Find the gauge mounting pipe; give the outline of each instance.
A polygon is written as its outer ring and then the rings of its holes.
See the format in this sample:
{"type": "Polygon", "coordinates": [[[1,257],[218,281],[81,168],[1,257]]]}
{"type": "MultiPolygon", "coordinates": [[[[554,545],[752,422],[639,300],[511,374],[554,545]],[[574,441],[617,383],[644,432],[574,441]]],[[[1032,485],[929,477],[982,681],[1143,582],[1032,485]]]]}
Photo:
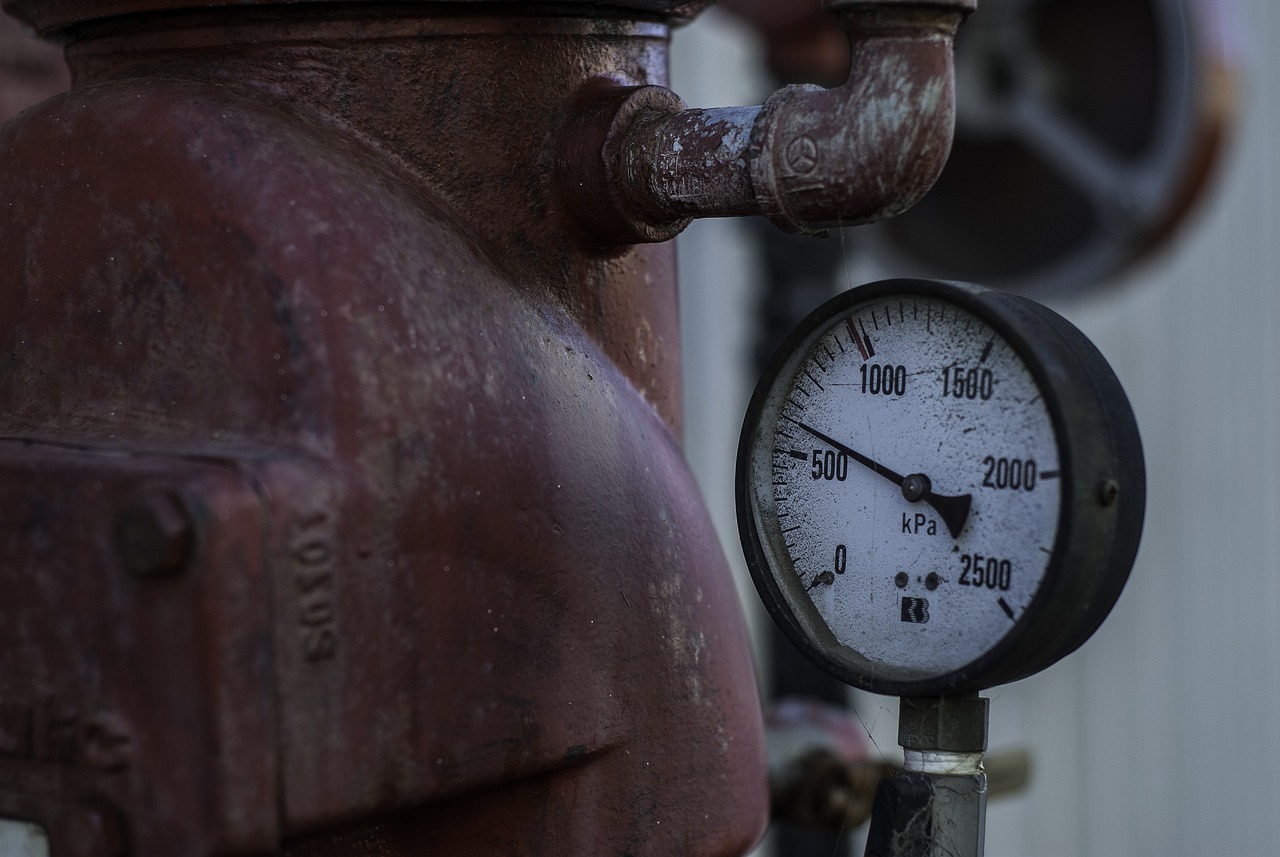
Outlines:
{"type": "Polygon", "coordinates": [[[846,84],[833,90],[810,85],[784,87],[759,106],[689,110],[672,91],[655,86],[627,87],[604,81],[585,98],[562,149],[561,185],[577,222],[605,244],[664,241],[681,232],[692,218],[763,215],[787,231],[819,235],[828,228],[874,222],[905,211],[932,187],[949,155],[955,124],[953,45],[958,26],[977,0],[827,0],[826,7],[839,18],[851,44],[851,70],[846,84]]]}

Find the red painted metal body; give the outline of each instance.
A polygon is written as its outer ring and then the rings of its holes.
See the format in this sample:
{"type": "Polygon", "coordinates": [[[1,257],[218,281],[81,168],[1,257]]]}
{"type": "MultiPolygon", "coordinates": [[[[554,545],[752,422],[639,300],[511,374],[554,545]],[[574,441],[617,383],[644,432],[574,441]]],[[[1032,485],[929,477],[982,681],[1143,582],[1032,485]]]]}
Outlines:
{"type": "Polygon", "coordinates": [[[65,40],[76,87],[0,127],[0,280],[7,292],[0,328],[0,592],[0,817],[37,821],[49,831],[55,857],[138,855],[738,855],[759,836],[768,810],[761,719],[746,637],[727,567],[680,450],[679,364],[673,246],[611,242],[584,224],[574,193],[576,134],[596,134],[589,110],[603,90],[665,85],[668,25],[658,17],[698,5],[650,2],[607,15],[591,4],[514,14],[510,5],[329,3],[186,10],[181,2],[12,2],[4,8],[65,40]]]}

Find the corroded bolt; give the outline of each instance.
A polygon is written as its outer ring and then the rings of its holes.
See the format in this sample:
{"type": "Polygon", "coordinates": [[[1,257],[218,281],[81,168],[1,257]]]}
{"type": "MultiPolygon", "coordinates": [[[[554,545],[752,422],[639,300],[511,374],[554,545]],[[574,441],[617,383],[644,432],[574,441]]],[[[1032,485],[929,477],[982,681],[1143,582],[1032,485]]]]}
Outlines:
{"type": "Polygon", "coordinates": [[[193,555],[195,542],[195,527],[187,505],[176,492],[158,490],[140,496],[122,510],[116,520],[114,534],[116,550],[125,568],[133,574],[148,577],[170,575],[182,571],[189,563],[193,555]]]}

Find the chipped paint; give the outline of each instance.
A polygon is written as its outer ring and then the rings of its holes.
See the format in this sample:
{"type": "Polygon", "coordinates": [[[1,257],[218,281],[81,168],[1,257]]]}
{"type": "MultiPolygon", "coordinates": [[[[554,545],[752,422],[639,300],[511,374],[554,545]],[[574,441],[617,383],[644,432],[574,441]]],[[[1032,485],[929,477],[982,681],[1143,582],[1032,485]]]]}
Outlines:
{"type": "Polygon", "coordinates": [[[834,4],[851,42],[851,66],[847,82],[834,90],[808,85],[787,87],[771,96],[762,106],[668,111],[665,116],[632,125],[615,155],[626,169],[599,164],[606,173],[625,177],[625,186],[611,195],[578,201],[584,217],[614,241],[667,240],[693,218],[763,214],[788,231],[817,234],[831,227],[873,222],[907,209],[934,184],[949,153],[954,129],[954,74],[952,50],[956,27],[973,4],[967,0],[934,0],[930,2],[834,4]]]}

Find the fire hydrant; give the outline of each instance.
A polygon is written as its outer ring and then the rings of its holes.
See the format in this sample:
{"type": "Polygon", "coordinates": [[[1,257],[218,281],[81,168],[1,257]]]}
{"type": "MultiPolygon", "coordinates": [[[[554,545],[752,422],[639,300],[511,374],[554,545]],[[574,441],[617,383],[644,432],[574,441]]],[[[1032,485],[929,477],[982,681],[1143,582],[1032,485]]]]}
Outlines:
{"type": "Polygon", "coordinates": [[[691,217],[764,214],[788,230],[812,232],[896,213],[925,191],[946,158],[952,128],[951,37],[972,0],[830,2],[854,43],[854,71],[842,89],[786,88],[757,109],[689,110],[665,87],[669,28],[703,4],[658,0],[541,3],[333,2],[257,3],[227,0],[4,0],[4,10],[65,46],[74,88],[0,127],[0,278],[8,289],[0,332],[0,592],[0,818],[41,831],[53,857],[140,855],[739,855],[761,835],[768,804],[761,718],[746,635],[725,561],[682,455],[674,237],[691,217]]]}

